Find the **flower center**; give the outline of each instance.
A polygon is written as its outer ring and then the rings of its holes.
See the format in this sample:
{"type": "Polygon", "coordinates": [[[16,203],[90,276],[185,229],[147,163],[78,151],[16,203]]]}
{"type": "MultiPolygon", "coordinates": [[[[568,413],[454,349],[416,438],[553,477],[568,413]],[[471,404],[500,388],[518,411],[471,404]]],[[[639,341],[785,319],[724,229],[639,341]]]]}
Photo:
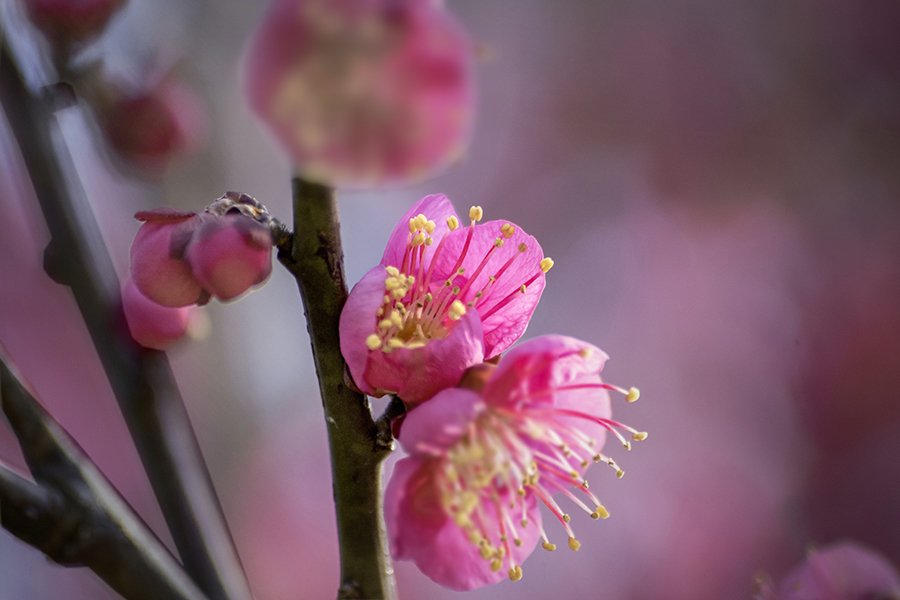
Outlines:
{"type": "MultiPolygon", "coordinates": [[[[479,549],[481,556],[490,562],[491,570],[498,571],[507,563],[510,580],[521,580],[522,571],[512,555],[510,542],[521,547],[520,527],[536,526],[543,541],[542,547],[549,551],[555,550],[541,524],[529,520],[527,499],[531,494],[545,504],[562,525],[568,536],[568,546],[576,551],[581,547],[570,525],[570,516],[562,510],[552,496],[559,491],[595,519],[608,518],[609,512],[589,489],[588,483],[581,473],[592,462],[603,462],[615,469],[619,479],[624,473],[613,460],[595,449],[596,441],[588,437],[578,426],[580,422],[599,424],[618,437],[627,450],[632,446],[618,430],[626,430],[636,442],[647,438],[647,433],[637,431],[619,422],[576,411],[532,404],[515,410],[490,406],[470,424],[461,438],[446,453],[434,448],[434,454],[444,457],[436,479],[440,503],[445,512],[479,549]],[[570,490],[574,485],[587,501],[578,497],[570,490]]],[[[610,389],[626,394],[629,402],[638,398],[636,387],[628,390],[602,383],[560,387],[556,391],[587,388],[610,389]]]]}
{"type": "Polygon", "coordinates": [[[530,277],[523,281],[513,292],[501,297],[491,293],[495,284],[527,249],[526,243],[519,244],[516,252],[504,262],[496,259],[498,249],[515,234],[515,226],[510,223],[502,224],[499,235],[473,271],[469,274],[463,266],[469,253],[477,222],[483,218],[481,207],[471,207],[469,214],[471,222],[463,245],[448,278],[436,281],[435,267],[446,246],[445,242],[459,227],[459,220],[453,215],[447,219],[448,230],[442,237],[433,252],[435,223],[422,214],[409,220],[409,234],[401,265],[386,267],[383,302],[376,312],[377,325],[374,333],[368,336],[366,343],[370,350],[380,349],[388,354],[398,348],[414,349],[425,346],[433,339],[445,339],[470,308],[481,306],[486,310],[480,317],[485,319],[513,301],[517,294],[527,294],[529,285],[553,266],[551,258],[542,259],[530,277]],[[475,283],[486,270],[490,274],[485,284],[476,287],[475,283]]]}

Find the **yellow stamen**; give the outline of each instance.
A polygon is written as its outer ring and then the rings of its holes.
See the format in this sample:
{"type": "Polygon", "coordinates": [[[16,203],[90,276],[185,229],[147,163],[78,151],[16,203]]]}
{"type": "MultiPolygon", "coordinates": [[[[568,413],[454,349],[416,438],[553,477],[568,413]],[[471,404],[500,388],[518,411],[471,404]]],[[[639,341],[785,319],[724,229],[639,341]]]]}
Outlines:
{"type": "Polygon", "coordinates": [[[515,582],[521,580],[523,575],[521,567],[517,565],[509,570],[508,574],[511,581],[515,582]]]}
{"type": "Polygon", "coordinates": [[[434,221],[429,220],[425,223],[424,228],[426,232],[426,233],[430,235],[434,233],[436,226],[434,222],[434,221]]]}
{"type": "Polygon", "coordinates": [[[385,270],[387,274],[393,277],[397,277],[400,273],[398,269],[396,267],[390,266],[386,266],[385,270]]]}
{"type": "Polygon", "coordinates": [[[447,218],[447,223],[448,227],[451,231],[456,230],[459,226],[459,222],[457,217],[456,216],[452,216],[447,218]]]}
{"type": "Polygon", "coordinates": [[[494,558],[491,563],[491,568],[490,566],[491,571],[495,572],[499,572],[501,570],[502,566],[502,560],[499,558],[494,558]]]}
{"type": "Polygon", "coordinates": [[[503,238],[498,237],[494,242],[494,246],[499,248],[499,247],[503,246],[504,242],[503,238]]]}
{"type": "Polygon", "coordinates": [[[642,441],[648,438],[648,432],[639,432],[632,435],[632,439],[636,441],[642,441]]]}
{"type": "Polygon", "coordinates": [[[424,244],[426,237],[423,233],[417,233],[410,242],[411,246],[416,247],[424,244]]]}
{"type": "Polygon", "coordinates": [[[605,507],[601,505],[597,505],[594,512],[591,513],[591,517],[596,520],[597,519],[605,519],[610,516],[608,511],[605,507]]]}
{"type": "Polygon", "coordinates": [[[547,257],[542,259],[540,263],[540,267],[543,273],[547,273],[554,265],[554,262],[551,258],[547,257]]]}
{"type": "Polygon", "coordinates": [[[372,334],[367,337],[366,342],[367,347],[371,350],[377,350],[381,345],[381,338],[376,334],[372,334]]]}
{"type": "Polygon", "coordinates": [[[450,304],[449,317],[452,320],[459,320],[462,316],[466,314],[466,308],[464,304],[458,300],[455,300],[450,304]]]}
{"type": "Polygon", "coordinates": [[[556,545],[549,542],[543,542],[542,545],[543,548],[548,551],[554,551],[557,547],[556,545]]]}
{"type": "Polygon", "coordinates": [[[469,217],[471,221],[476,222],[480,221],[483,217],[483,209],[479,206],[471,206],[469,213],[469,217]]]}
{"type": "Polygon", "coordinates": [[[635,387],[631,387],[628,392],[626,397],[626,401],[630,403],[635,401],[639,399],[640,395],[639,389],[635,387]]]}
{"type": "Polygon", "coordinates": [[[580,547],[580,543],[577,539],[573,537],[569,537],[568,541],[568,545],[572,551],[578,551],[580,547]]]}
{"type": "Polygon", "coordinates": [[[515,231],[515,226],[510,223],[505,223],[501,228],[501,232],[504,238],[509,239],[514,235],[515,231]]]}

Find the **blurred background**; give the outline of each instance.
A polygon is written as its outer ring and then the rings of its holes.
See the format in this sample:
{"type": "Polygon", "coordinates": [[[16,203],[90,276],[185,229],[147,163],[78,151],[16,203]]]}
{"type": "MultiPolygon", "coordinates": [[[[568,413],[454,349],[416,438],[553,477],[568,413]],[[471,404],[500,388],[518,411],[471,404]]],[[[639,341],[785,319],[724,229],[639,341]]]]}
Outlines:
{"type": "MultiPolygon", "coordinates": [[[[615,417],[651,435],[629,453],[609,447],[626,476],[592,472],[591,484],[613,517],[601,522],[573,515],[581,552],[535,552],[524,565],[524,579],[468,593],[468,598],[748,599],[755,574],[782,577],[810,546],[853,537],[900,563],[900,68],[900,4],[892,0],[564,0],[446,0],[480,48],[478,116],[469,152],[461,164],[416,188],[340,195],[347,276],[353,283],[379,260],[388,234],[412,202],[429,193],[446,193],[460,210],[481,204],[487,219],[508,218],[536,237],[556,265],[525,338],[548,333],[574,334],[609,352],[606,380],[643,392],[635,405],[614,402],[615,417]]],[[[209,305],[207,335],[171,350],[171,359],[257,599],[334,598],[338,568],[325,433],[299,295],[289,273],[277,266],[267,286],[235,303],[209,305]]],[[[266,5],[240,1],[130,0],[83,60],[105,59],[109,73],[127,90],[156,85],[172,72],[199,95],[196,152],[166,169],[124,170],[102,146],[95,127],[78,107],[59,113],[63,128],[118,269],[126,273],[136,210],[165,205],[198,211],[228,190],[247,192],[284,220],[290,221],[290,165],[245,107],[237,73],[243,45],[266,5]]],[[[165,540],[162,519],[74,301],[39,268],[47,233],[7,126],[0,120],[0,339],[44,402],[165,540]]],[[[115,599],[89,571],[59,567],[0,529],[0,600],[115,599]]],[[[26,64],[39,77],[38,38],[13,0],[4,0],[1,15],[26,64]]],[[[430,582],[409,563],[395,564],[401,599],[462,597],[430,582]]],[[[14,437],[0,426],[0,460],[23,465],[14,437]]]]}

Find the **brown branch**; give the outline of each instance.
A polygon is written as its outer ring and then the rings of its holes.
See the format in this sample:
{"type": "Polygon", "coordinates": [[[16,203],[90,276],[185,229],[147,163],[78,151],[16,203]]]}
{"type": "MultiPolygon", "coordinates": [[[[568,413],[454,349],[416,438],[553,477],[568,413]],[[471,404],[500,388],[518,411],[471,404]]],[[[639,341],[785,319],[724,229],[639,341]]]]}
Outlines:
{"type": "Polygon", "coordinates": [[[206,598],[182,567],[113,487],[77,444],[24,387],[5,363],[0,359],[0,405],[18,439],[36,483],[32,483],[0,465],[0,524],[18,538],[39,549],[59,564],[89,567],[123,597],[133,600],[202,600],[206,598]]]}
{"type": "Polygon", "coordinates": [[[0,100],[14,134],[49,229],[52,240],[45,254],[45,268],[54,280],[70,287],[86,324],[131,433],[185,568],[211,600],[246,600],[250,595],[246,580],[181,397],[165,355],[139,346],[129,335],[122,312],[116,274],[68,152],[61,138],[53,111],[56,107],[52,98],[32,93],[27,87],[5,43],[0,54],[0,100]]]}
{"type": "Polygon", "coordinates": [[[279,247],[279,259],[297,279],[307,320],[329,437],[341,563],[341,584],[338,599],[390,599],[395,597],[392,571],[385,541],[381,497],[381,463],[390,451],[379,437],[366,397],[345,385],[345,363],[341,354],[338,328],[340,313],[347,298],[336,198],[332,189],[296,178],[294,182],[294,235],[279,247]]]}

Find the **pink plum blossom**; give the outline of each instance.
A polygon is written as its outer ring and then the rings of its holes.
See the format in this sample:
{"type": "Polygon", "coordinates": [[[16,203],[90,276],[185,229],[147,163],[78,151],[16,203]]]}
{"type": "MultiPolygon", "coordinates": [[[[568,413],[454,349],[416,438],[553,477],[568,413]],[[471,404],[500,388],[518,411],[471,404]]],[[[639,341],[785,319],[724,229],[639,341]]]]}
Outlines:
{"type": "Polygon", "coordinates": [[[135,341],[142,346],[158,350],[165,350],[190,332],[196,317],[197,307],[189,306],[175,308],[163,306],[154,302],[145,296],[137,289],[129,278],[122,287],[122,306],[129,330],[135,341]]]}
{"type": "Polygon", "coordinates": [[[113,13],[123,4],[125,0],[26,0],[24,4],[31,20],[50,40],[64,45],[89,38],[102,30],[113,13]]]}
{"type": "Polygon", "coordinates": [[[190,155],[199,150],[206,136],[206,118],[201,100],[187,84],[174,78],[167,78],[154,88],[140,95],[121,95],[103,103],[97,112],[100,124],[110,144],[118,155],[145,172],[154,173],[160,172],[178,158],[190,155]]]}
{"type": "Polygon", "coordinates": [[[425,178],[460,157],[469,133],[473,101],[473,84],[470,44],[464,32],[440,3],[424,0],[276,0],[248,46],[244,69],[244,88],[251,107],[272,130],[306,178],[331,185],[362,186],[408,182],[425,178]]]}
{"type": "Polygon", "coordinates": [[[131,248],[131,275],[137,289],[151,300],[163,306],[174,307],[207,303],[212,296],[231,301],[252,287],[263,283],[272,272],[271,257],[273,242],[271,230],[272,219],[260,203],[248,195],[230,191],[199,214],[166,207],[137,213],[135,217],[144,223],[137,234],[131,248]]]}
{"type": "Polygon", "coordinates": [[[470,225],[465,228],[445,195],[432,195],[421,200],[406,213],[391,235],[380,264],[368,272],[352,290],[340,318],[341,348],[354,381],[363,392],[374,396],[395,393],[410,406],[420,403],[444,388],[455,386],[467,368],[499,355],[523,334],[545,286],[545,273],[552,265],[535,239],[507,221],[491,221],[479,224],[484,212],[479,206],[470,209],[470,225]]]}
{"type": "Polygon", "coordinates": [[[900,572],[881,555],[855,542],[842,542],[810,553],[806,561],[791,572],[782,583],[777,594],[766,583],[757,590],[756,598],[760,600],[874,600],[900,598],[900,572]]]}
{"type": "Polygon", "coordinates": [[[538,503],[546,505],[565,531],[572,551],[581,547],[570,524],[570,518],[552,496],[560,492],[595,519],[607,518],[610,514],[589,488],[583,474],[591,462],[604,462],[622,473],[615,461],[601,453],[607,431],[613,433],[629,450],[631,445],[618,430],[625,430],[637,441],[648,436],[611,419],[609,389],[625,393],[630,401],[638,398],[637,389],[626,390],[603,383],[599,374],[608,356],[599,348],[567,336],[539,336],[512,349],[497,366],[478,367],[486,376],[481,392],[463,388],[446,389],[406,415],[399,439],[408,456],[397,463],[385,493],[385,516],[394,558],[413,561],[424,574],[445,587],[462,591],[496,583],[508,575],[513,582],[522,578],[521,564],[541,539],[546,550],[555,550],[542,524],[538,503]]]}

